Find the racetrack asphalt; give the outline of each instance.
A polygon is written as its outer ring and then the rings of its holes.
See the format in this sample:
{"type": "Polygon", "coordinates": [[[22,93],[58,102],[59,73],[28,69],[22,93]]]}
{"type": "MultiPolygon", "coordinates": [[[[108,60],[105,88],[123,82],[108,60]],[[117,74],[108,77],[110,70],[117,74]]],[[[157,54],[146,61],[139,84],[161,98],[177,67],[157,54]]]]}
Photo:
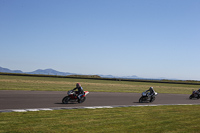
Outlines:
{"type": "Polygon", "coordinates": [[[62,104],[62,98],[67,95],[67,91],[17,91],[5,90],[1,90],[0,93],[0,111],[4,110],[19,109],[25,109],[46,108],[62,108],[79,107],[83,107],[104,106],[117,106],[134,105],[138,106],[143,105],[163,105],[184,104],[200,104],[200,100],[196,99],[189,99],[190,94],[161,94],[161,93],[157,95],[155,101],[152,103],[140,103],[138,102],[140,97],[141,97],[141,93],[122,93],[100,92],[90,92],[86,97],[86,101],[83,103],[78,103],[62,104]]]}

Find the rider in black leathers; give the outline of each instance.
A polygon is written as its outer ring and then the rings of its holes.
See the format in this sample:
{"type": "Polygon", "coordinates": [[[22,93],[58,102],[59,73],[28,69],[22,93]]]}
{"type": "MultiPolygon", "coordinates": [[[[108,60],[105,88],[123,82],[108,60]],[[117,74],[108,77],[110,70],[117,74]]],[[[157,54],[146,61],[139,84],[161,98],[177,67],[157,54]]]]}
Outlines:
{"type": "Polygon", "coordinates": [[[72,90],[74,90],[78,89],[78,98],[79,100],[81,96],[85,94],[84,93],[83,88],[82,88],[80,83],[77,83],[76,86],[77,87],[72,90]]]}
{"type": "Polygon", "coordinates": [[[200,88],[195,92],[198,94],[198,98],[200,98],[200,88]]]}
{"type": "Polygon", "coordinates": [[[149,96],[151,96],[155,95],[155,92],[152,86],[151,88],[150,86],[149,90],[148,90],[145,92],[149,92],[149,96]]]}

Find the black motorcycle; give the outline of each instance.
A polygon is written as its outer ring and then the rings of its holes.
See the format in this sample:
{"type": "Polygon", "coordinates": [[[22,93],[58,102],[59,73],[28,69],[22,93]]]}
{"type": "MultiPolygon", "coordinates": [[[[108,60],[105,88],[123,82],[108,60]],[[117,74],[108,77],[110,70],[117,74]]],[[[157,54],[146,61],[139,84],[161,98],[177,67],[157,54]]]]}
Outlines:
{"type": "Polygon", "coordinates": [[[142,93],[142,95],[139,100],[139,103],[146,102],[153,102],[155,100],[155,96],[159,93],[155,92],[154,93],[153,95],[149,95],[149,93],[145,91],[145,92],[142,93]]]}
{"type": "Polygon", "coordinates": [[[194,98],[199,99],[200,97],[200,93],[199,95],[198,91],[193,91],[191,95],[190,94],[189,99],[193,99],[194,98]]]}

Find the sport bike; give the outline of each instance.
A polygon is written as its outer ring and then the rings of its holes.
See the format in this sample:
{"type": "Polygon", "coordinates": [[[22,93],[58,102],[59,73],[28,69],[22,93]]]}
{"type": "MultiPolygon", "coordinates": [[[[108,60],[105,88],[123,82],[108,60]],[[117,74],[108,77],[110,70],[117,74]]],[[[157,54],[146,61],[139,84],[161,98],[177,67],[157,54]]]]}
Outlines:
{"type": "Polygon", "coordinates": [[[153,102],[155,100],[155,96],[159,94],[156,92],[154,92],[154,95],[149,95],[149,93],[145,91],[145,92],[142,93],[142,95],[139,100],[139,103],[146,102],[153,102]]]}
{"type": "Polygon", "coordinates": [[[200,94],[195,90],[196,91],[193,91],[191,95],[190,94],[189,99],[193,99],[194,98],[199,99],[200,98],[200,94]]]}
{"type": "Polygon", "coordinates": [[[86,99],[86,95],[90,93],[88,91],[84,91],[84,93],[82,96],[81,95],[79,99],[78,97],[78,92],[73,90],[71,90],[67,92],[68,95],[63,98],[62,101],[63,104],[66,104],[70,102],[74,102],[83,103],[86,99]]]}

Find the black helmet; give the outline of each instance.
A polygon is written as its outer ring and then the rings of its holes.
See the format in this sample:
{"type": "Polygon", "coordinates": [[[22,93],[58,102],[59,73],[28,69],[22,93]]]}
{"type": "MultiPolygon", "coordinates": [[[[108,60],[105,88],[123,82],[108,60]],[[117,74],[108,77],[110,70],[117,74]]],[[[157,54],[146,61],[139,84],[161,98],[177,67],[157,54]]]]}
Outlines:
{"type": "Polygon", "coordinates": [[[76,85],[77,89],[79,87],[81,87],[81,85],[82,84],[78,83],[76,85]]]}

